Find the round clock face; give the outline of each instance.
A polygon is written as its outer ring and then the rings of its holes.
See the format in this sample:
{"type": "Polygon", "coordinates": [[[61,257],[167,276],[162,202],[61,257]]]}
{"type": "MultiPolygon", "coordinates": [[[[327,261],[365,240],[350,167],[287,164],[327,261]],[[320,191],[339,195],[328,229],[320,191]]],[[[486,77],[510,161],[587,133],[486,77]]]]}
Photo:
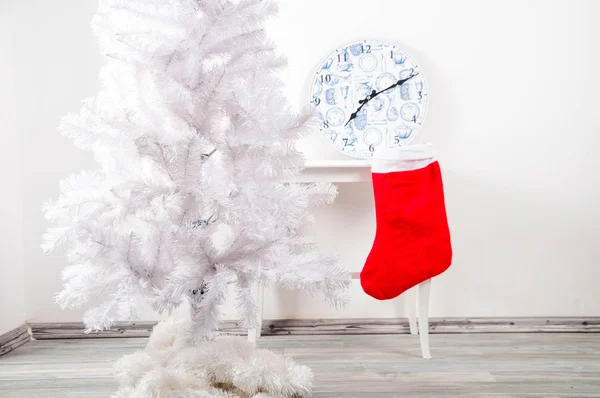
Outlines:
{"type": "Polygon", "coordinates": [[[362,158],[371,157],[377,146],[400,147],[414,138],[422,123],[426,109],[428,96],[425,81],[418,66],[406,53],[396,46],[379,41],[366,40],[349,44],[337,50],[327,58],[317,71],[311,92],[311,102],[316,108],[316,113],[322,134],[340,150],[349,155],[362,158]]]}

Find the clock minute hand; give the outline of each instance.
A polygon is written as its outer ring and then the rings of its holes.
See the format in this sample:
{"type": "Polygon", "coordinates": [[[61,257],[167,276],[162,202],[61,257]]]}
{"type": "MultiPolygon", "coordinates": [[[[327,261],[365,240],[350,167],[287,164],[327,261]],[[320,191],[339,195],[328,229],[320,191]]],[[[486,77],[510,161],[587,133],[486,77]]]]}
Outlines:
{"type": "Polygon", "coordinates": [[[359,100],[360,106],[356,111],[352,113],[348,121],[344,126],[346,126],[353,120],[354,120],[362,108],[366,103],[380,94],[391,89],[404,84],[405,82],[418,75],[418,72],[404,79],[400,79],[394,84],[378,92],[374,90],[363,100],[359,100]]]}
{"type": "Polygon", "coordinates": [[[375,93],[376,94],[371,97],[373,98],[378,95],[384,92],[396,87],[397,86],[402,86],[405,82],[418,75],[418,73],[412,75],[407,78],[399,80],[394,84],[380,91],[375,93]]]}

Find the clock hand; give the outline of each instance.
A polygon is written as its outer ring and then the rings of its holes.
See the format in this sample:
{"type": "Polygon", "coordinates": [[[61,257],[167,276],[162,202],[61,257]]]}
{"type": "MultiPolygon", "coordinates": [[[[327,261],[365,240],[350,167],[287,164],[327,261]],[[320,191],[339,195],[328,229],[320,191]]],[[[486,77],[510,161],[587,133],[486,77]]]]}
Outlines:
{"type": "Polygon", "coordinates": [[[374,90],[364,99],[359,101],[360,107],[356,111],[352,113],[348,121],[344,126],[346,126],[354,119],[355,119],[358,114],[362,108],[366,103],[380,94],[391,89],[404,84],[405,82],[418,75],[418,73],[412,75],[407,78],[398,80],[396,83],[386,88],[381,90],[378,92],[374,90]]]}
{"type": "Polygon", "coordinates": [[[345,125],[343,126],[347,126],[352,120],[356,118],[356,117],[360,111],[366,104],[369,101],[377,94],[376,90],[373,90],[365,99],[359,100],[359,104],[361,104],[356,110],[356,111],[352,113],[349,119],[345,125]]]}
{"type": "Polygon", "coordinates": [[[378,95],[384,92],[396,87],[396,86],[400,86],[404,84],[405,82],[418,75],[418,73],[417,73],[413,75],[412,75],[407,78],[398,80],[396,83],[376,93],[371,97],[373,98],[378,95]]]}

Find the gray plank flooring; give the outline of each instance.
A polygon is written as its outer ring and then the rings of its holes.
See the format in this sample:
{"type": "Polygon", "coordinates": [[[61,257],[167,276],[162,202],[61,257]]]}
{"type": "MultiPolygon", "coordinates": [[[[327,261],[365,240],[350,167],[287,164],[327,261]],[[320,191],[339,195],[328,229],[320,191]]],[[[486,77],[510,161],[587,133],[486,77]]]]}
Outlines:
{"type": "MultiPolygon", "coordinates": [[[[297,361],[310,366],[315,374],[314,398],[479,397],[505,398],[510,397],[600,397],[600,334],[586,333],[563,333],[555,334],[534,333],[530,334],[440,334],[431,336],[433,360],[421,360],[418,336],[401,335],[303,336],[285,336],[263,337],[258,346],[293,355],[297,361]]],[[[0,398],[40,397],[45,398],[108,398],[117,386],[111,375],[111,367],[119,356],[142,348],[147,341],[143,338],[117,339],[33,341],[0,358],[0,398]]]]}

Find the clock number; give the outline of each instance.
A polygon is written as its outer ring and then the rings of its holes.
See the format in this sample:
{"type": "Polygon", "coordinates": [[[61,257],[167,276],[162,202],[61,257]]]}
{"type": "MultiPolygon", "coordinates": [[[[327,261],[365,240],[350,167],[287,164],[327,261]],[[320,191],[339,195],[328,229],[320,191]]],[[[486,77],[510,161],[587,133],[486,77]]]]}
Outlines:
{"type": "Polygon", "coordinates": [[[375,148],[373,147],[375,146],[371,145],[369,146],[369,150],[372,154],[373,153],[375,148]]]}
{"type": "Polygon", "coordinates": [[[344,147],[346,147],[348,144],[348,138],[343,138],[344,143],[344,147]]]}
{"type": "Polygon", "coordinates": [[[423,95],[422,97],[422,91],[418,91],[418,99],[421,100],[422,100],[423,95]]]}
{"type": "Polygon", "coordinates": [[[348,60],[348,56],[347,52],[344,51],[343,55],[338,53],[338,62],[347,62],[348,60]]]}
{"type": "Polygon", "coordinates": [[[417,120],[417,116],[415,114],[412,119],[414,123],[415,122],[416,124],[417,120]]]}
{"type": "Polygon", "coordinates": [[[332,75],[328,74],[324,76],[322,74],[321,77],[321,82],[325,82],[329,83],[331,80],[331,76],[332,75]]]}
{"type": "Polygon", "coordinates": [[[321,102],[319,97],[315,97],[313,102],[314,102],[315,105],[319,105],[320,103],[321,102]]]}
{"type": "Polygon", "coordinates": [[[390,52],[390,56],[393,60],[394,58],[394,52],[392,49],[390,52]]]}
{"type": "Polygon", "coordinates": [[[363,51],[363,53],[371,53],[371,45],[370,45],[366,44],[368,45],[363,45],[362,49],[363,51]]]}
{"type": "Polygon", "coordinates": [[[323,123],[323,127],[324,129],[328,129],[329,128],[329,124],[327,120],[326,119],[323,123]]]}
{"type": "Polygon", "coordinates": [[[394,144],[396,144],[396,145],[400,143],[400,136],[395,136],[394,139],[394,144]]]}

